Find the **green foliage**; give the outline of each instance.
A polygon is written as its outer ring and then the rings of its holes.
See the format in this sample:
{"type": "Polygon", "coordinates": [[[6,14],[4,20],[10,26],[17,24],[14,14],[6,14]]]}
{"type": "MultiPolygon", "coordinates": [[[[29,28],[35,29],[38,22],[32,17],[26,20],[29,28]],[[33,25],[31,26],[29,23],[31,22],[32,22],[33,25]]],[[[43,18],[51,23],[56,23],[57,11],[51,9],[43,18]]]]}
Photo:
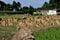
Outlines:
{"type": "Polygon", "coordinates": [[[43,8],[47,8],[49,5],[46,1],[42,7],[43,8]]]}
{"type": "Polygon", "coordinates": [[[60,11],[60,1],[58,0],[50,0],[48,4],[46,1],[42,7],[43,8],[52,8],[53,7],[57,9],[57,11],[60,11]]]}
{"type": "Polygon", "coordinates": [[[29,12],[29,8],[28,7],[24,7],[19,10],[22,11],[22,13],[26,13],[25,14],[29,12]]]}
{"type": "Polygon", "coordinates": [[[5,40],[9,40],[7,39],[12,40],[8,38],[11,38],[16,31],[17,31],[15,26],[0,26],[0,40],[2,40],[3,37],[5,40]]]}
{"type": "Polygon", "coordinates": [[[1,8],[0,10],[7,11],[18,11],[23,14],[28,14],[26,13],[32,14],[33,14],[33,13],[36,9],[31,6],[29,7],[22,7],[21,9],[21,3],[19,2],[13,1],[13,3],[11,4],[7,4],[5,3],[4,2],[0,1],[2,3],[1,3],[0,4],[1,6],[2,5],[1,8]],[[5,4],[3,5],[1,4],[4,3],[5,4]],[[6,7],[5,5],[6,4],[6,7]]]}
{"type": "Polygon", "coordinates": [[[5,7],[6,5],[7,4],[1,1],[0,2],[0,10],[3,10],[5,7]]]}
{"type": "Polygon", "coordinates": [[[60,27],[55,27],[57,28],[50,28],[45,30],[34,32],[35,40],[60,40],[60,27]]]}
{"type": "Polygon", "coordinates": [[[17,30],[16,25],[19,23],[15,22],[14,22],[12,26],[0,26],[0,40],[2,40],[3,37],[5,40],[11,40],[12,36],[16,33],[17,30]]]}
{"type": "Polygon", "coordinates": [[[30,14],[34,14],[33,13],[36,9],[31,6],[29,7],[24,7],[20,9],[21,13],[24,14],[28,14],[26,13],[30,14]]]}
{"type": "Polygon", "coordinates": [[[35,12],[35,7],[34,9],[31,5],[29,8],[29,13],[32,14],[33,14],[34,10],[35,12]]]}
{"type": "Polygon", "coordinates": [[[21,4],[22,3],[13,1],[13,4],[7,4],[2,1],[0,1],[0,6],[1,4],[0,10],[6,11],[10,10],[8,11],[15,9],[17,11],[19,11],[20,7],[21,9],[21,4]]]}
{"type": "Polygon", "coordinates": [[[48,4],[46,1],[42,7],[43,8],[53,8],[51,7],[57,8],[58,5],[56,4],[58,3],[57,0],[50,0],[48,4]]]}

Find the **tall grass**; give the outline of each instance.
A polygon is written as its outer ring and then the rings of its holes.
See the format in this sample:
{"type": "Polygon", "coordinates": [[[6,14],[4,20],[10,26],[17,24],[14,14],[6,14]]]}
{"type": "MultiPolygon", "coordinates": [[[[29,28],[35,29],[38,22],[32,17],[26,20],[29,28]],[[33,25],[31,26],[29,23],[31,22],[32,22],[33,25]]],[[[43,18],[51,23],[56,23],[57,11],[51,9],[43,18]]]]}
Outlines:
{"type": "Polygon", "coordinates": [[[34,32],[35,40],[60,40],[60,27],[55,27],[57,28],[48,28],[50,29],[40,31],[34,32]]]}

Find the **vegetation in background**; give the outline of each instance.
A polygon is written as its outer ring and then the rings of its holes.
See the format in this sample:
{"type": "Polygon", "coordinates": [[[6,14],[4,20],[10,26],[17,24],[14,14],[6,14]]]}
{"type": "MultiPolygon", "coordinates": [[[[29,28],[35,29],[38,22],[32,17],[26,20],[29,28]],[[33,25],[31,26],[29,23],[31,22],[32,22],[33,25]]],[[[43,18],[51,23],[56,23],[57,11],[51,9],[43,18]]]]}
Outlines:
{"type": "Polygon", "coordinates": [[[57,11],[60,11],[60,1],[58,0],[50,0],[48,4],[46,1],[42,7],[43,8],[52,8],[52,7],[57,9],[57,11]]]}
{"type": "MultiPolygon", "coordinates": [[[[2,1],[0,1],[0,10],[3,11],[15,11],[13,12],[18,11],[20,11],[20,14],[25,14],[30,13],[28,14],[33,14],[33,13],[36,9],[31,6],[27,7],[21,7],[21,3],[19,2],[15,2],[14,0],[12,4],[7,4],[2,1]]],[[[17,12],[17,14],[18,14],[18,13],[17,12]]]]}
{"type": "MultiPolygon", "coordinates": [[[[30,14],[34,14],[32,13],[36,11],[36,9],[39,9],[37,8],[34,8],[34,7],[30,5],[29,7],[25,6],[27,7],[21,7],[21,3],[19,2],[13,1],[13,3],[11,4],[7,4],[2,1],[0,1],[0,10],[5,11],[20,11],[20,14],[25,14],[29,13],[30,14]]],[[[60,1],[58,0],[50,0],[49,3],[45,2],[42,7],[39,8],[42,8],[54,8],[58,9],[59,12],[60,8],[60,5],[59,7],[60,1]]]]}
{"type": "Polygon", "coordinates": [[[0,1],[0,10],[3,11],[9,11],[7,10],[13,11],[15,8],[16,11],[20,9],[18,8],[21,8],[21,3],[19,2],[15,2],[14,0],[12,4],[7,4],[2,1],[0,1]]]}

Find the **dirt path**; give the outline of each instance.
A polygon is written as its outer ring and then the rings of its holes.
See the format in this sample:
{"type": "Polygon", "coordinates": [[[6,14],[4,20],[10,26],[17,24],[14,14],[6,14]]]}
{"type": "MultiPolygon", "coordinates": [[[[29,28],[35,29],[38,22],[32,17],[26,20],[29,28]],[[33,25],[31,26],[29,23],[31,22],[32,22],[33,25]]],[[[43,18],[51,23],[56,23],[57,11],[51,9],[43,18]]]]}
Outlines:
{"type": "Polygon", "coordinates": [[[33,40],[34,39],[34,35],[33,37],[32,34],[31,30],[27,29],[29,28],[23,27],[25,28],[22,28],[16,32],[16,33],[12,38],[12,40],[33,40]]]}

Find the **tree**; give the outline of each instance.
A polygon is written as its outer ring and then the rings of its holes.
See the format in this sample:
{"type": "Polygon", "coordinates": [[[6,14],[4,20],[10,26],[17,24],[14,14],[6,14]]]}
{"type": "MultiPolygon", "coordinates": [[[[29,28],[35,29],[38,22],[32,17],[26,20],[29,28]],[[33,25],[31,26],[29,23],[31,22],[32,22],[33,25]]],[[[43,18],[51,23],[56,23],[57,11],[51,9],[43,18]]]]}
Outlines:
{"type": "Polygon", "coordinates": [[[33,14],[33,13],[36,9],[31,6],[29,7],[24,7],[20,9],[21,13],[25,14],[29,13],[27,14],[33,14]]]}
{"type": "Polygon", "coordinates": [[[60,0],[50,0],[50,3],[54,5],[58,12],[59,10],[60,12],[60,0]]]}
{"type": "Polygon", "coordinates": [[[29,8],[28,7],[24,7],[19,10],[24,14],[30,13],[29,12],[29,8]]]}
{"type": "Polygon", "coordinates": [[[6,10],[10,11],[14,10],[13,9],[11,4],[6,4],[6,10]]]}
{"type": "Polygon", "coordinates": [[[17,2],[17,6],[20,11],[21,5],[21,3],[19,2],[17,2]]]}
{"type": "Polygon", "coordinates": [[[7,4],[2,1],[0,1],[0,10],[4,10],[6,6],[6,5],[7,4]]]}
{"type": "Polygon", "coordinates": [[[56,9],[57,4],[57,0],[50,0],[50,2],[48,3],[52,4],[52,7],[53,5],[56,9]]]}
{"type": "Polygon", "coordinates": [[[50,3],[55,4],[56,2],[56,0],[50,0],[49,4],[50,3]]]}
{"type": "Polygon", "coordinates": [[[32,15],[35,10],[35,7],[34,9],[31,5],[29,8],[29,13],[32,15]]]}
{"type": "Polygon", "coordinates": [[[43,8],[48,8],[49,6],[50,5],[46,2],[45,2],[42,7],[43,8]]]}
{"type": "Polygon", "coordinates": [[[12,6],[12,7],[14,11],[17,10],[17,4],[14,0],[12,6]]]}
{"type": "Polygon", "coordinates": [[[56,4],[57,10],[58,11],[60,12],[60,0],[56,0],[56,4]]]}
{"type": "Polygon", "coordinates": [[[13,5],[13,11],[15,8],[16,11],[20,10],[21,6],[21,4],[22,3],[18,2],[13,1],[12,7],[13,5]]]}
{"type": "Polygon", "coordinates": [[[45,2],[42,7],[43,8],[53,8],[51,7],[57,8],[57,2],[58,4],[57,0],[50,0],[49,3],[45,2]]]}

